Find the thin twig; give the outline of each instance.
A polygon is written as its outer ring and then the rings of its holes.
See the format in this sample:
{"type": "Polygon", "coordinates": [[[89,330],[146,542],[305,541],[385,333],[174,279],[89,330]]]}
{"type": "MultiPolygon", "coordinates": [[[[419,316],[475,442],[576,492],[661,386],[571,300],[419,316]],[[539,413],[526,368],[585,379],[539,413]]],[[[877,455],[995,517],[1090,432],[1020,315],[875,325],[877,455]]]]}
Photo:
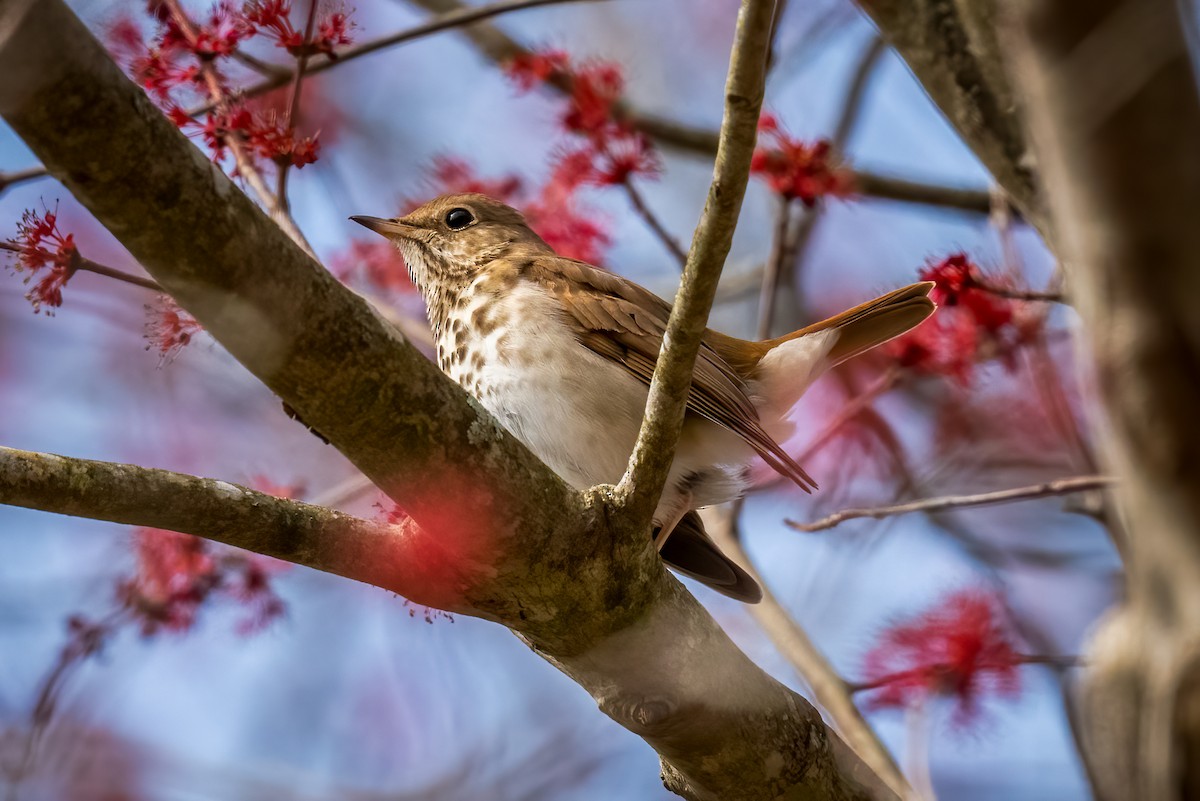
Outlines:
{"type": "MultiPolygon", "coordinates": [[[[425,23],[374,39],[346,49],[333,55],[319,54],[307,68],[307,74],[311,76],[321,73],[334,67],[403,43],[507,13],[541,6],[580,2],[589,2],[594,0],[505,0],[480,7],[465,6],[440,15],[425,23]]],[[[256,97],[286,85],[294,80],[296,71],[284,69],[272,76],[250,86],[239,93],[242,98],[256,97]]],[[[211,101],[188,111],[194,116],[216,109],[216,103],[211,101]]]]}
{"type": "Polygon", "coordinates": [[[0,172],[0,194],[15,185],[45,177],[48,177],[49,173],[45,168],[40,165],[10,172],[0,172]]]}
{"type": "Polygon", "coordinates": [[[868,766],[902,798],[907,798],[908,785],[890,753],[850,698],[850,688],[812,641],[804,629],[769,590],[741,545],[739,519],[736,509],[724,508],[706,515],[706,528],[719,549],[748,571],[764,589],[761,603],[747,607],[778,651],[795,669],[811,689],[816,703],[823,708],[848,744],[868,766]]]}
{"type": "MultiPolygon", "coordinates": [[[[310,0],[309,13],[307,18],[303,42],[293,80],[290,100],[286,111],[285,126],[289,139],[294,139],[295,129],[299,114],[303,80],[310,55],[309,49],[312,39],[318,0],[310,0]]],[[[281,213],[290,215],[290,206],[287,193],[287,183],[291,164],[290,160],[280,160],[277,169],[277,186],[275,194],[281,213]]]]}
{"type": "MultiPolygon", "coordinates": [[[[151,279],[125,272],[121,270],[103,265],[86,258],[79,256],[72,264],[73,269],[90,272],[107,277],[129,284],[145,288],[160,293],[166,292],[159,284],[151,279]]],[[[23,248],[8,241],[0,241],[0,249],[15,253],[21,253],[23,248]]]]}
{"type": "Polygon", "coordinates": [[[1025,301],[1062,303],[1069,303],[1064,293],[1060,291],[1048,290],[1043,291],[1006,287],[979,281],[975,281],[970,287],[991,294],[1010,299],[1025,301]]]}
{"type": "Polygon", "coordinates": [[[676,259],[681,269],[685,266],[687,259],[687,253],[663,225],[646,203],[643,197],[634,184],[632,178],[628,177],[622,184],[635,210],[667,249],[676,259]]]}
{"type": "Polygon", "coordinates": [[[703,213],[697,227],[664,337],[648,396],[645,418],[627,469],[615,493],[627,519],[641,525],[649,522],[662,492],[681,431],[695,363],[725,259],[728,254],[748,180],[764,89],[766,48],[775,0],[742,0],[725,89],[725,108],[712,181],[703,213]]]}
{"type": "Polygon", "coordinates": [[[777,290],[780,282],[780,276],[785,264],[789,263],[791,214],[792,205],[789,198],[779,194],[777,200],[775,228],[772,240],[770,254],[763,273],[760,291],[756,339],[764,340],[769,338],[772,327],[777,290]]]}
{"type": "MultiPolygon", "coordinates": [[[[899,682],[903,682],[931,675],[951,675],[954,671],[954,666],[947,664],[934,664],[888,674],[869,681],[845,683],[846,690],[853,694],[875,690],[899,682]]],[[[1018,665],[1044,665],[1059,670],[1083,666],[1083,661],[1080,657],[1072,655],[1042,655],[1017,654],[1013,662],[1018,665]]]]}
{"type": "Polygon", "coordinates": [[[871,80],[888,49],[885,40],[876,33],[863,52],[852,76],[850,84],[845,94],[842,109],[831,140],[838,151],[843,151],[857,125],[871,80]]]}
{"type": "Polygon", "coordinates": [[[797,531],[810,532],[830,529],[847,520],[864,518],[879,519],[916,512],[937,512],[952,509],[1022,501],[1108,488],[1116,482],[1116,478],[1104,476],[1084,476],[1057,480],[1040,484],[973,495],[945,496],[880,507],[845,509],[810,523],[802,523],[792,520],[785,520],[786,525],[797,531]]]}

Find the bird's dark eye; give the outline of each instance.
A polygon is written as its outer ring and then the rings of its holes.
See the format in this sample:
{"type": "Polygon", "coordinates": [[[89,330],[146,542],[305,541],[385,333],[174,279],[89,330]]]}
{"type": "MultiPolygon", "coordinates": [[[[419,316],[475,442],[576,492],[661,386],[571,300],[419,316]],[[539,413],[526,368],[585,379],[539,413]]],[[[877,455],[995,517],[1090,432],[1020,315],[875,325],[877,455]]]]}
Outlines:
{"type": "Polygon", "coordinates": [[[471,224],[475,219],[469,210],[463,208],[455,208],[446,213],[445,222],[448,227],[453,230],[461,230],[471,224]]]}

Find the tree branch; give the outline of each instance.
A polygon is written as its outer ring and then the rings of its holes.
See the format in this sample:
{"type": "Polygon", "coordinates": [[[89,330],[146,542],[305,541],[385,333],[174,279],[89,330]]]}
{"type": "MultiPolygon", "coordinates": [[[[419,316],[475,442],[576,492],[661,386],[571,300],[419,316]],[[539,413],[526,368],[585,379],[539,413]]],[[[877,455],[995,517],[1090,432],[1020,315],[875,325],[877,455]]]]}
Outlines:
{"type": "Polygon", "coordinates": [[[224,481],[136,466],[24,451],[0,446],[0,503],[123,524],[160,528],[196,535],[305,566],[386,588],[395,581],[394,565],[382,555],[395,554],[405,534],[405,526],[386,526],[322,507],[272,496],[224,481]]]}
{"type": "Polygon", "coordinates": [[[645,739],[661,755],[664,781],[671,790],[692,799],[822,798],[835,800],[896,798],[824,724],[808,703],[761,671],[740,652],[692,596],[665,571],[643,527],[638,538],[616,519],[603,491],[574,493],[360,299],[307,256],[185,138],[121,72],[61,0],[7,0],[0,8],[0,114],[52,172],[225,348],[402,506],[414,521],[388,550],[372,550],[387,575],[380,583],[420,603],[490,619],[512,628],[540,654],[590,692],[607,715],[645,739]]]}
{"type": "Polygon", "coordinates": [[[617,489],[617,500],[638,525],[647,524],[663,490],[684,418],[693,370],[724,262],[728,254],[748,180],[764,89],[765,65],[775,0],[744,0],[739,16],[725,91],[725,108],[712,181],[702,216],[696,229],[679,289],[675,298],[649,392],[646,415],[625,475],[617,489]]]}
{"type": "Polygon", "coordinates": [[[807,524],[785,519],[785,524],[797,531],[810,532],[830,529],[847,520],[864,518],[879,519],[916,512],[938,512],[953,509],[1034,500],[1042,498],[1108,488],[1117,483],[1114,478],[1101,476],[1089,476],[1063,479],[1030,486],[970,495],[930,498],[888,506],[846,509],[807,524]]]}
{"type": "Polygon", "coordinates": [[[1128,531],[1127,587],[1118,608],[1109,612],[1091,639],[1082,697],[1084,743],[1097,773],[1099,799],[1178,799],[1200,797],[1200,552],[1200,425],[1200,329],[1194,303],[1200,291],[1200,171],[1200,106],[1189,48],[1187,5],[1167,0],[1046,0],[1016,3],[1004,42],[1022,98],[1070,278],[1070,295],[1083,320],[1096,360],[1096,379],[1107,414],[1102,453],[1120,481],[1117,496],[1128,531]]]}
{"type": "Polygon", "coordinates": [[[768,588],[742,547],[738,529],[738,512],[731,505],[706,516],[706,528],[719,548],[754,576],[764,590],[761,603],[749,607],[751,613],[782,656],[787,659],[812,690],[814,699],[826,712],[848,744],[895,793],[903,798],[911,797],[912,789],[885,746],[854,704],[850,696],[853,689],[834,669],[803,628],[788,612],[768,588]]]}
{"type": "Polygon", "coordinates": [[[1017,104],[1003,66],[995,34],[995,0],[857,0],[860,7],[871,17],[886,40],[904,59],[931,98],[1026,218],[1050,244],[1054,242],[1050,222],[1036,179],[1017,104]]]}

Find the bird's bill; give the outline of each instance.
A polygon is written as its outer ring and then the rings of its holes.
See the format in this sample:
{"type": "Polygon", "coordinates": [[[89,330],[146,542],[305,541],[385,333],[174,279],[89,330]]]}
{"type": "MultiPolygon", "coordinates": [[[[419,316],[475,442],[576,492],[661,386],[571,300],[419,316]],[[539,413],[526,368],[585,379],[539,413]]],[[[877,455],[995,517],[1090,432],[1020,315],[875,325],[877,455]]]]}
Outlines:
{"type": "Polygon", "coordinates": [[[387,219],[369,216],[350,216],[351,220],[375,232],[388,237],[397,237],[412,238],[415,227],[393,219],[387,219]]]}

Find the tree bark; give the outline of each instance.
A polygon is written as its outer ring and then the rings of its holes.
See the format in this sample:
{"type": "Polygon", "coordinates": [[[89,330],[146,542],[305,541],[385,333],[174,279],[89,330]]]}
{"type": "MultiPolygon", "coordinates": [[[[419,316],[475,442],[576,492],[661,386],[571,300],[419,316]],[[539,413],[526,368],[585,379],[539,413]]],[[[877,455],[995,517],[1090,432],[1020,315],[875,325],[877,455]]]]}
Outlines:
{"type": "Polygon", "coordinates": [[[1007,37],[1017,84],[1023,91],[1046,188],[1080,312],[1090,336],[1108,419],[1105,456],[1121,479],[1116,488],[1129,532],[1127,598],[1103,623],[1093,639],[1083,700],[1085,740],[1105,800],[1200,798],[1200,428],[1195,417],[1200,406],[1200,227],[1200,102],[1177,5],[1171,0],[1026,0],[1007,37]]]}
{"type": "MultiPolygon", "coordinates": [[[[347,558],[337,571],[437,607],[501,622],[591,693],[607,715],[644,738],[661,755],[664,782],[671,790],[691,799],[892,799],[896,798],[824,724],[809,703],[765,674],[737,649],[698,602],[665,571],[645,532],[613,524],[612,487],[575,494],[371,309],[292,243],[130,83],[61,0],[0,0],[0,113],[50,170],[223,346],[411,514],[414,523],[380,542],[369,564],[347,558]]],[[[30,501],[27,468],[0,465],[0,500],[86,515],[70,480],[30,501]]],[[[148,525],[167,525],[147,495],[141,504],[127,501],[122,521],[148,525]]],[[[68,465],[76,483],[97,480],[119,465],[68,465]]],[[[332,554],[353,546],[330,533],[317,552],[332,554]]],[[[197,518],[170,525],[199,532],[206,522],[197,504],[197,518]]],[[[212,484],[182,481],[212,501],[212,484]]],[[[330,570],[298,549],[292,559],[330,570]]],[[[257,533],[246,542],[280,541],[272,533],[257,533]]],[[[229,494],[229,504],[248,503],[241,491],[229,494]]]]}
{"type": "Polygon", "coordinates": [[[1021,115],[996,41],[996,0],[857,0],[861,8],[872,18],[887,42],[899,53],[935,103],[1023,215],[1053,247],[1052,225],[1035,174],[1034,160],[1027,143],[1021,115]]]}

